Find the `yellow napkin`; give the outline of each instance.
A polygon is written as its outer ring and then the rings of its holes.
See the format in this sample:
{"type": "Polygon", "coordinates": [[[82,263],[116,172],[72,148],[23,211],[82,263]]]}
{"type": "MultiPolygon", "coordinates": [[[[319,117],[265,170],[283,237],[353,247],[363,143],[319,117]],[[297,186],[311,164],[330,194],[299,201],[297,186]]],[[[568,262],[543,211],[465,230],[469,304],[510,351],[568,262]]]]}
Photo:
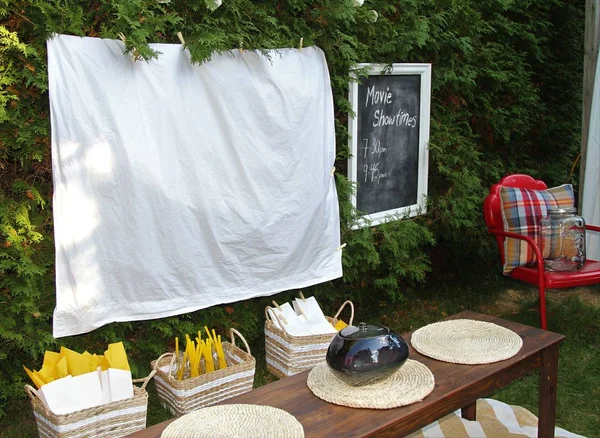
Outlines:
{"type": "Polygon", "coordinates": [[[45,351],[44,358],[42,367],[39,371],[31,370],[24,366],[25,370],[32,381],[39,388],[46,384],[70,375],[73,377],[96,371],[99,366],[104,371],[110,368],[114,368],[126,371],[130,371],[128,361],[122,341],[114,344],[109,344],[108,349],[104,355],[91,354],[86,351],[82,354],[62,346],[59,352],[45,351]]]}
{"type": "Polygon", "coordinates": [[[105,352],[104,357],[104,362],[108,363],[108,367],[127,371],[131,371],[130,370],[124,346],[122,342],[117,343],[109,344],[108,348],[105,352]]]}
{"type": "Polygon", "coordinates": [[[57,363],[55,368],[59,379],[67,376],[69,374],[67,360],[66,356],[62,356],[60,360],[57,363]]]}
{"type": "Polygon", "coordinates": [[[94,354],[93,356],[95,357],[96,361],[96,367],[101,367],[101,370],[104,371],[108,368],[106,368],[103,367],[104,361],[104,355],[98,355],[94,354]]]}
{"type": "Polygon", "coordinates": [[[56,368],[54,367],[45,367],[43,366],[37,373],[37,374],[44,382],[44,384],[49,383],[59,378],[56,372],[56,368]]]}
{"type": "Polygon", "coordinates": [[[44,356],[43,363],[43,367],[56,367],[56,365],[62,357],[60,353],[55,352],[51,351],[46,351],[44,356]]]}
{"type": "Polygon", "coordinates": [[[73,377],[90,372],[89,367],[88,361],[85,356],[81,354],[62,346],[60,353],[65,355],[67,361],[68,371],[73,377]]]}
{"type": "Polygon", "coordinates": [[[339,331],[343,329],[349,325],[344,322],[345,321],[339,320],[334,326],[337,331],[339,331]]]}
{"type": "Polygon", "coordinates": [[[38,375],[37,371],[32,371],[26,367],[24,365],[23,367],[30,378],[37,388],[38,389],[40,389],[45,383],[38,375]]]}
{"type": "Polygon", "coordinates": [[[60,378],[56,367],[61,358],[60,353],[50,351],[46,351],[45,353],[42,367],[38,373],[43,379],[47,383],[60,378]]]}
{"type": "Polygon", "coordinates": [[[96,371],[97,369],[97,360],[95,356],[86,351],[82,354],[82,355],[86,362],[87,366],[88,372],[96,371]]]}

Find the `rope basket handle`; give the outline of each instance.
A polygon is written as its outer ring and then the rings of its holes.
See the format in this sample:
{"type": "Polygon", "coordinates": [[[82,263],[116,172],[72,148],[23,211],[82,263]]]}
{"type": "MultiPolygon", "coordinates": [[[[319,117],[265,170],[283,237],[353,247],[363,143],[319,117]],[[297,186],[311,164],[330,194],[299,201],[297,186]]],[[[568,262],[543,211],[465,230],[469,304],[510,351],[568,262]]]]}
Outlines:
{"type": "Polygon", "coordinates": [[[333,318],[334,320],[338,321],[338,318],[341,313],[346,306],[346,305],[350,305],[351,312],[350,316],[349,323],[348,325],[352,325],[354,317],[354,306],[352,302],[348,300],[347,299],[340,307],[338,311],[333,318]]]}
{"type": "Polygon", "coordinates": [[[175,353],[169,352],[163,354],[154,362],[154,366],[153,370],[155,373],[158,371],[159,365],[162,359],[171,356],[171,359],[169,363],[169,369],[167,373],[168,375],[168,379],[172,381],[172,370],[175,363],[175,353]]]}
{"type": "Polygon", "coordinates": [[[273,322],[273,318],[276,320],[279,325],[280,329],[286,333],[285,326],[281,321],[277,315],[272,307],[266,305],[265,312],[266,321],[273,322]]]}
{"type": "Polygon", "coordinates": [[[142,387],[141,385],[140,390],[144,390],[149,382],[156,373],[156,369],[153,369],[148,376],[144,377],[146,378],[132,379],[133,384],[134,383],[142,383],[143,381],[142,387]]]}
{"type": "Polygon", "coordinates": [[[265,317],[267,321],[272,322],[272,318],[269,316],[271,315],[268,311],[273,309],[269,306],[266,306],[265,309],[265,317]]]}
{"type": "Polygon", "coordinates": [[[24,387],[27,394],[30,398],[32,400],[34,400],[39,397],[36,389],[34,389],[31,385],[27,384],[25,384],[24,387]]]}
{"type": "Polygon", "coordinates": [[[234,328],[230,328],[231,345],[236,346],[235,341],[234,334],[238,336],[242,341],[244,345],[246,348],[248,355],[252,355],[251,354],[250,348],[246,340],[242,334],[234,328]]]}
{"type": "Polygon", "coordinates": [[[40,397],[36,389],[35,389],[30,385],[25,383],[24,387],[27,394],[29,396],[32,401],[39,400],[42,404],[45,409],[50,410],[44,399],[40,397]]]}

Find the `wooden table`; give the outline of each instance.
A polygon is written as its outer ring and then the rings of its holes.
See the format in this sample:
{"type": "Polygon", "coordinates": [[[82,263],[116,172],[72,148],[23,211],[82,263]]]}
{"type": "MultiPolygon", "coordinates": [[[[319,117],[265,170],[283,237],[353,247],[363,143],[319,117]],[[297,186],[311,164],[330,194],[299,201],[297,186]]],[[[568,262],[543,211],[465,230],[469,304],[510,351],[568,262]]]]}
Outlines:
{"type": "MultiPolygon", "coordinates": [[[[422,362],[433,372],[436,381],[434,391],[422,401],[405,407],[383,410],[349,408],[328,403],[314,396],[306,384],[308,371],[282,379],[225,401],[220,404],[239,403],[266,405],[283,409],[292,414],[302,423],[307,437],[400,437],[419,429],[458,409],[462,409],[462,417],[474,420],[476,416],[476,400],[539,368],[540,372],[538,418],[538,437],[554,437],[558,356],[558,345],[566,338],[562,335],[489,316],[466,311],[447,318],[452,319],[464,318],[492,322],[512,330],[521,336],[523,343],[521,351],[511,359],[487,365],[461,365],[442,362],[420,355],[411,346],[409,358],[422,362]]],[[[166,426],[173,420],[169,420],[130,435],[131,438],[158,438],[166,426]]],[[[408,341],[412,333],[403,334],[404,339],[408,341]]]]}

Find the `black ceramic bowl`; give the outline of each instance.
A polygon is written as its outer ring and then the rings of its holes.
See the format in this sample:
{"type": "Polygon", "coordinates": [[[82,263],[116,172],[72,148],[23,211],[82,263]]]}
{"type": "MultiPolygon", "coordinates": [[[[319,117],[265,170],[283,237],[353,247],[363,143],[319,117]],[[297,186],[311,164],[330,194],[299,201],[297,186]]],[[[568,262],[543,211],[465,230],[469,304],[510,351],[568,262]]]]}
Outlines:
{"type": "Polygon", "coordinates": [[[344,379],[348,384],[362,384],[382,379],[390,375],[403,365],[409,355],[409,347],[402,337],[391,331],[388,327],[377,325],[368,325],[362,322],[359,327],[351,326],[346,327],[336,334],[329,346],[326,357],[327,364],[333,369],[346,375],[344,379]]]}

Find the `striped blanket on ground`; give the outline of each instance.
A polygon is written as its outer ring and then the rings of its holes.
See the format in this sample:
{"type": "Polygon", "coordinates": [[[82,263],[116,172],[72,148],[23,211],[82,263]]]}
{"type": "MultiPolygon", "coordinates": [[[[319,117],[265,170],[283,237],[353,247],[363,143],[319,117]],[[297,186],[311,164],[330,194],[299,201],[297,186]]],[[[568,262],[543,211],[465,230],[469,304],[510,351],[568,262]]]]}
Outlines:
{"type": "MultiPolygon", "coordinates": [[[[493,399],[479,399],[477,403],[477,421],[471,421],[461,418],[460,409],[410,435],[406,438],[496,438],[537,437],[537,417],[525,408],[518,406],[512,406],[493,399]]],[[[581,435],[569,432],[556,426],[555,431],[555,438],[586,438],[581,435]]]]}

